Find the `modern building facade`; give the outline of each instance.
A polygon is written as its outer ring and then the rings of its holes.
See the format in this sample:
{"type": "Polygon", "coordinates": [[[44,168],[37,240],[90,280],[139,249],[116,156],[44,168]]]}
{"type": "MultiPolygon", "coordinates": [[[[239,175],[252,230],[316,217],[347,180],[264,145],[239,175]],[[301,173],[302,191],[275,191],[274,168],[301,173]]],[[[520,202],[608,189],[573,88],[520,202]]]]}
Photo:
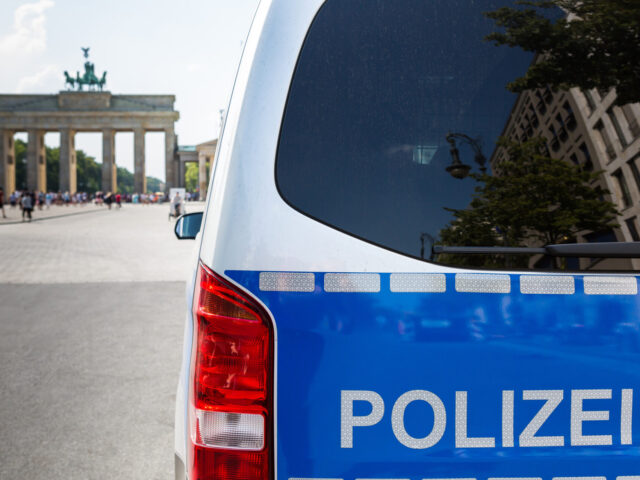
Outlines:
{"type": "MultiPolygon", "coordinates": [[[[503,137],[522,142],[534,137],[546,137],[546,145],[550,156],[563,159],[589,171],[602,171],[600,182],[611,194],[609,199],[616,205],[621,214],[618,219],[619,227],[610,232],[581,232],[577,240],[586,242],[609,241],[640,241],[640,104],[614,106],[616,96],[615,89],[605,93],[595,90],[582,91],[577,88],[555,92],[548,88],[523,92],[518,96],[503,132],[503,137]]],[[[506,155],[505,148],[497,147],[490,160],[491,165],[497,165],[506,155]]]]}

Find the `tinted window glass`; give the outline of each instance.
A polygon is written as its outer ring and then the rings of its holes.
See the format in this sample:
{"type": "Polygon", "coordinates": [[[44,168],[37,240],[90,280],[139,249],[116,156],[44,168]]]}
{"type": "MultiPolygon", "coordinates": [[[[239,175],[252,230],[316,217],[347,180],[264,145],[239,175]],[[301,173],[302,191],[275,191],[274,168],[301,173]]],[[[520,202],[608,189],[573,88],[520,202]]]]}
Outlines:
{"type": "MultiPolygon", "coordinates": [[[[478,215],[464,219],[464,211],[470,209],[479,174],[500,172],[500,161],[513,155],[514,144],[497,144],[501,137],[527,142],[532,131],[539,142],[526,152],[548,152],[553,140],[542,137],[549,129],[530,120],[530,113],[539,96],[562,105],[566,100],[546,89],[518,94],[510,93],[505,85],[524,74],[534,57],[518,48],[497,47],[484,37],[496,29],[495,22],[482,14],[512,2],[499,1],[417,0],[329,0],[315,19],[302,50],[289,95],[281,133],[276,169],[277,183],[283,198],[298,210],[336,228],[376,244],[410,255],[450,264],[484,267],[533,267],[535,257],[509,258],[503,255],[482,258],[453,255],[431,256],[432,244],[531,246],[558,241],[524,237],[518,226],[504,225],[496,220],[477,222],[478,215]],[[465,230],[455,226],[466,220],[465,230]]],[[[501,176],[513,174],[506,166],[501,176]]],[[[572,240],[583,241],[583,236],[576,234],[572,240]]]]}

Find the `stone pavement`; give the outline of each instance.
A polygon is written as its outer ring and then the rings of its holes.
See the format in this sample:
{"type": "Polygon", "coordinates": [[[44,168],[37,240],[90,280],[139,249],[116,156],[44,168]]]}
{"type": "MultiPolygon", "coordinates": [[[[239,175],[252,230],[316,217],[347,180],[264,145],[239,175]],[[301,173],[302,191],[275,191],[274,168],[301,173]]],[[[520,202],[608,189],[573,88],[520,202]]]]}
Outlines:
{"type": "MultiPolygon", "coordinates": [[[[108,209],[104,206],[97,206],[94,204],[87,204],[82,206],[63,206],[53,205],[48,208],[44,207],[42,209],[36,208],[32,213],[32,222],[48,219],[83,214],[108,209]]],[[[17,206],[12,208],[9,204],[4,204],[5,218],[0,215],[0,225],[23,223],[22,212],[17,206]]]]}
{"type": "MultiPolygon", "coordinates": [[[[194,241],[178,241],[173,232],[173,223],[168,220],[169,205],[141,205],[125,204],[121,210],[98,207],[51,207],[56,209],[86,211],[91,213],[49,219],[44,221],[6,225],[0,225],[0,283],[72,283],[97,282],[185,281],[190,265],[189,261],[194,250],[194,241]]],[[[200,211],[204,209],[204,203],[187,203],[186,212],[200,211]]]]}
{"type": "MultiPolygon", "coordinates": [[[[174,473],[174,410],[186,310],[185,280],[193,261],[195,241],[180,241],[175,238],[172,221],[168,221],[168,206],[126,205],[120,210],[97,208],[85,214],[60,217],[25,224],[0,225],[0,399],[0,478],[101,480],[113,478],[170,480],[174,473]]],[[[203,204],[186,204],[188,212],[202,210],[203,204]]]]}

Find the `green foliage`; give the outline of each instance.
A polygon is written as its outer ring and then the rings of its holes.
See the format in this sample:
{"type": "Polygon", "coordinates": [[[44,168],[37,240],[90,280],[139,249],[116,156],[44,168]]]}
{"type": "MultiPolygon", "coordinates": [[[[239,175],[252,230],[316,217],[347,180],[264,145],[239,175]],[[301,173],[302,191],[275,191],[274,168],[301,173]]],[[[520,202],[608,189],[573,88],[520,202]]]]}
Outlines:
{"type": "MultiPolygon", "coordinates": [[[[590,185],[599,177],[600,172],[586,172],[565,161],[551,158],[540,153],[545,140],[538,138],[522,143],[501,139],[498,144],[508,151],[508,159],[500,163],[496,174],[471,175],[478,183],[472,200],[468,208],[463,210],[447,209],[452,212],[455,218],[440,234],[440,244],[454,246],[523,246],[557,244],[572,238],[582,230],[599,231],[617,226],[614,220],[618,214],[614,204],[602,199],[608,192],[599,186],[590,185]]],[[[440,259],[444,262],[475,266],[489,266],[499,263],[497,258],[449,255],[440,259]]],[[[521,257],[513,261],[526,264],[527,259],[521,257]]]]}
{"type": "Polygon", "coordinates": [[[59,189],[59,148],[54,148],[46,147],[46,176],[47,190],[50,191],[57,192],[59,189]]]}
{"type": "Polygon", "coordinates": [[[77,191],[85,192],[94,192],[101,189],[101,164],[97,163],[94,157],[88,156],[83,150],[76,150],[77,176],[77,191]]]}
{"type": "Polygon", "coordinates": [[[486,39],[498,45],[506,45],[541,54],[539,61],[531,65],[525,76],[517,79],[508,85],[509,90],[517,92],[549,85],[558,90],[566,90],[571,87],[586,89],[596,88],[607,91],[615,86],[618,96],[616,103],[620,105],[640,101],[640,0],[533,0],[529,1],[516,1],[515,4],[525,8],[504,7],[485,14],[506,30],[490,34],[486,39]],[[571,16],[572,22],[564,18],[554,21],[548,18],[556,13],[558,6],[571,16]]]}
{"type": "Polygon", "coordinates": [[[27,170],[26,157],[27,143],[19,139],[16,139],[14,143],[15,148],[14,153],[15,151],[16,181],[16,189],[18,190],[27,189],[27,170]]]}
{"type": "Polygon", "coordinates": [[[117,182],[118,192],[126,194],[134,194],[134,175],[128,170],[122,167],[117,167],[117,182]]]}
{"type": "MultiPolygon", "coordinates": [[[[82,150],[76,150],[77,174],[77,190],[81,192],[95,193],[101,189],[101,174],[102,164],[97,162],[94,157],[88,155],[82,150]]],[[[59,148],[46,147],[46,162],[47,190],[57,192],[59,188],[59,148]]],[[[16,189],[27,189],[27,170],[26,157],[27,143],[19,139],[15,139],[16,176],[16,189]]],[[[134,175],[125,168],[117,167],[117,174],[118,192],[130,194],[134,192],[134,175]]],[[[147,176],[147,191],[152,192],[161,191],[163,187],[163,182],[157,178],[147,176]]]]}
{"type": "Polygon", "coordinates": [[[147,188],[148,192],[155,192],[164,191],[164,182],[163,182],[159,179],[155,177],[153,177],[147,176],[147,188]]]}
{"type": "Polygon", "coordinates": [[[198,187],[198,163],[192,162],[187,164],[185,175],[185,183],[187,191],[195,191],[198,187]]]}

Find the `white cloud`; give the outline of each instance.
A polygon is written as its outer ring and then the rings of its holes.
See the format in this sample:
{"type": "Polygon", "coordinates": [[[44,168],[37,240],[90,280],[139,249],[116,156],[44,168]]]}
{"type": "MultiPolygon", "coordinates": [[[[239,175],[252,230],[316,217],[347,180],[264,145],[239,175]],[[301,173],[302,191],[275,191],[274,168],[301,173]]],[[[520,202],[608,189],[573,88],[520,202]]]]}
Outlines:
{"type": "Polygon", "coordinates": [[[64,79],[61,68],[57,65],[48,65],[38,72],[32,75],[26,76],[20,79],[15,93],[48,93],[54,91],[61,90],[64,85],[64,79]]]}
{"type": "Polygon", "coordinates": [[[39,0],[39,1],[22,5],[17,8],[14,13],[14,19],[11,31],[0,37],[0,54],[19,55],[38,53],[43,52],[46,48],[47,39],[46,30],[46,19],[45,10],[54,6],[53,0],[39,0]]]}

